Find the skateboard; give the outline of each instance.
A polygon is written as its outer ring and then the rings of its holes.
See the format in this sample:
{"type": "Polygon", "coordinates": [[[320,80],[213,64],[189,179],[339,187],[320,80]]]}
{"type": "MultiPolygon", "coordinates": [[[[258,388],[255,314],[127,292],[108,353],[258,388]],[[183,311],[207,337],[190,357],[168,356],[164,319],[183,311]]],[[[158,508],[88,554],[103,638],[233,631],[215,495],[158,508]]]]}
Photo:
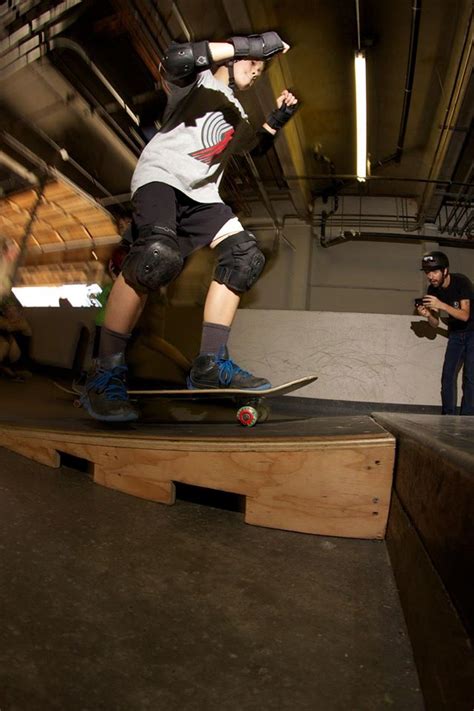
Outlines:
{"type": "MultiPolygon", "coordinates": [[[[258,422],[264,422],[268,416],[271,408],[264,402],[268,398],[289,394],[314,382],[318,376],[312,375],[284,383],[266,390],[252,391],[241,389],[224,388],[220,389],[129,389],[128,394],[132,397],[157,397],[181,400],[215,400],[220,399],[233,401],[237,405],[236,418],[240,424],[247,427],[252,427],[258,422]]],[[[80,387],[66,387],[53,380],[54,385],[62,391],[75,396],[74,406],[81,407],[80,396],[84,393],[80,387]]]]}

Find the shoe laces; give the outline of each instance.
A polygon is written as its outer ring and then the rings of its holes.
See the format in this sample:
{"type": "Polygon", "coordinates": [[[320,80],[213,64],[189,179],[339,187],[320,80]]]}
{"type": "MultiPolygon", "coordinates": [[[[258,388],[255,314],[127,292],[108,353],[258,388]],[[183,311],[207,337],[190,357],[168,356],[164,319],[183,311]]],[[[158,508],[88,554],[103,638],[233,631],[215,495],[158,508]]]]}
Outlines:
{"type": "MultiPolygon", "coordinates": [[[[107,399],[112,400],[128,400],[128,395],[125,383],[125,377],[127,370],[127,366],[123,365],[117,365],[110,369],[99,369],[86,388],[87,391],[93,390],[99,393],[106,393],[107,399]]],[[[83,397],[88,396],[86,392],[83,397]]]]}
{"type": "Polygon", "coordinates": [[[221,384],[226,386],[230,384],[233,378],[236,374],[240,374],[246,377],[252,374],[246,371],[241,368],[235,363],[231,359],[219,358],[216,361],[216,365],[218,366],[219,374],[219,380],[221,384]]]}

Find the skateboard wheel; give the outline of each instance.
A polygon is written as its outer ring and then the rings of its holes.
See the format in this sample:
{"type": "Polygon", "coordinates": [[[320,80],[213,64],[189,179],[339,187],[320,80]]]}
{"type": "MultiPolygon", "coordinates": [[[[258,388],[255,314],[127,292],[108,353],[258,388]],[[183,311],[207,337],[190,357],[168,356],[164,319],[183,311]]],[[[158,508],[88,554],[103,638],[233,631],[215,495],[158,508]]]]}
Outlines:
{"type": "Polygon", "coordinates": [[[257,410],[253,407],[249,406],[243,406],[238,410],[237,415],[237,419],[243,426],[250,427],[254,426],[257,422],[258,418],[258,414],[257,410]]]}
{"type": "Polygon", "coordinates": [[[264,405],[260,405],[258,409],[258,422],[262,423],[266,421],[267,420],[270,413],[270,409],[268,406],[264,405]]]}

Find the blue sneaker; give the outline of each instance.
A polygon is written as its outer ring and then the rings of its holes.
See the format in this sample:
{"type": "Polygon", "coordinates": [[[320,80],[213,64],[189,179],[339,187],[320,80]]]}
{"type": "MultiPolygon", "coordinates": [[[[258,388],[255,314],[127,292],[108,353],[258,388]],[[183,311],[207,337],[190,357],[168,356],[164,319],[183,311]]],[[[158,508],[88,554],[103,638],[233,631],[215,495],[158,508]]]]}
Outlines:
{"type": "Polygon", "coordinates": [[[194,361],[191,370],[187,379],[187,387],[190,389],[220,389],[224,388],[252,390],[267,390],[271,388],[271,384],[267,379],[255,376],[239,367],[229,358],[227,348],[217,355],[213,354],[200,355],[194,361]]]}
{"type": "Polygon", "coordinates": [[[112,422],[128,422],[137,420],[139,415],[138,411],[131,403],[128,396],[126,385],[126,377],[127,369],[123,353],[119,353],[95,361],[93,367],[89,373],[84,386],[84,390],[80,400],[81,404],[93,418],[101,421],[112,422]]]}

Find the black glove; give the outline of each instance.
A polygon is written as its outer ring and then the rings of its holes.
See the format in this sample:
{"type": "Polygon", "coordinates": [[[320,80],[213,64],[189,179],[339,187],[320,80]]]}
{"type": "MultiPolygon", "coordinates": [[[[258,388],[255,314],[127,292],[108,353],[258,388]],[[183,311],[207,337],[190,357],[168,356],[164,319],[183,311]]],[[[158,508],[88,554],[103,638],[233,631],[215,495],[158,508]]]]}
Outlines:
{"type": "Polygon", "coordinates": [[[233,37],[228,40],[234,47],[234,59],[252,59],[264,61],[276,54],[283,51],[284,47],[283,42],[276,32],[271,31],[256,35],[252,35],[245,37],[233,37]]]}
{"type": "Polygon", "coordinates": [[[282,128],[292,117],[296,111],[299,105],[299,103],[289,106],[283,103],[281,107],[276,109],[271,112],[266,121],[267,124],[273,129],[278,130],[282,128]]]}

